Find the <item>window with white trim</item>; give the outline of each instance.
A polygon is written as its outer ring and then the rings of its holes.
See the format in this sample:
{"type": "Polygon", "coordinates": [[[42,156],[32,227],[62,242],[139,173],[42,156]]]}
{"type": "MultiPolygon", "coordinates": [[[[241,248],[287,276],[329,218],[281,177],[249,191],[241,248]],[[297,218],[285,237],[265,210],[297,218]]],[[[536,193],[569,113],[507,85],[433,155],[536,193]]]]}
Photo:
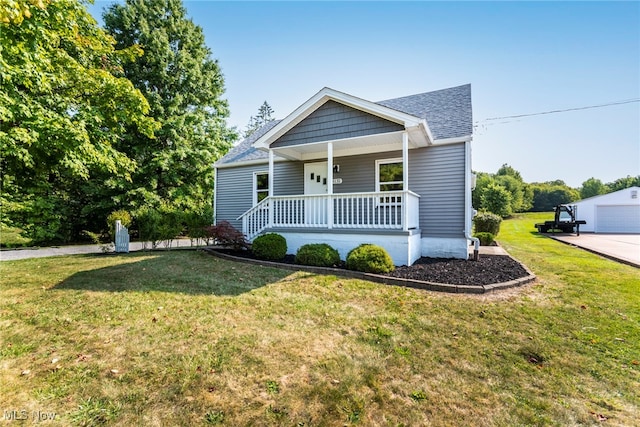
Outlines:
{"type": "Polygon", "coordinates": [[[253,195],[253,204],[256,205],[264,199],[269,195],[269,177],[268,172],[255,172],[254,175],[253,186],[254,190],[253,195]]]}
{"type": "MultiPolygon", "coordinates": [[[[380,192],[393,191],[403,191],[403,162],[402,158],[395,158],[393,159],[384,159],[376,160],[376,191],[380,192]]],[[[401,196],[391,196],[389,197],[383,197],[380,199],[380,203],[391,204],[401,203],[401,196]]]]}

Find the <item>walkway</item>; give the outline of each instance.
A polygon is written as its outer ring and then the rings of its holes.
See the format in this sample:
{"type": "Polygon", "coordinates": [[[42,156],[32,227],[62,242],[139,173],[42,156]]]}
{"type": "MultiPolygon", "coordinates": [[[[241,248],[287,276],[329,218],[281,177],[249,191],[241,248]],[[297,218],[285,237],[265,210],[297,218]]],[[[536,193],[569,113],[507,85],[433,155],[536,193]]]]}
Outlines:
{"type": "MultiPolygon", "coordinates": [[[[101,245],[83,245],[61,246],[22,249],[6,250],[0,251],[0,261],[5,261],[56,256],[84,254],[97,254],[102,253],[101,245]]],[[[188,239],[178,239],[172,241],[171,248],[180,247],[191,247],[191,241],[188,239]]],[[[130,242],[130,252],[140,251],[144,248],[142,242],[130,242]]],[[[151,248],[151,244],[147,243],[147,248],[151,248]]],[[[165,247],[162,243],[159,248],[165,247]]]]}

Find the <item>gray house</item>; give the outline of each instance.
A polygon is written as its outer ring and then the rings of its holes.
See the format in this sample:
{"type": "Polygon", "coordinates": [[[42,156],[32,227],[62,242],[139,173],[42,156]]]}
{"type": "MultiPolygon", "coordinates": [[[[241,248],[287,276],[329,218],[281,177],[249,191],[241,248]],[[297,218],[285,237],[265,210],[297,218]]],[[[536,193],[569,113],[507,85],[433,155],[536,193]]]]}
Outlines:
{"type": "Polygon", "coordinates": [[[349,251],[361,243],[373,243],[385,247],[397,265],[410,265],[421,256],[467,258],[472,219],[471,192],[474,179],[471,169],[472,113],[470,84],[378,102],[371,102],[327,88],[321,90],[284,119],[271,122],[240,143],[214,165],[216,173],[214,213],[216,222],[226,220],[242,231],[250,240],[263,233],[276,232],[286,237],[289,253],[295,253],[302,244],[325,242],[336,248],[344,259],[349,251]]]}

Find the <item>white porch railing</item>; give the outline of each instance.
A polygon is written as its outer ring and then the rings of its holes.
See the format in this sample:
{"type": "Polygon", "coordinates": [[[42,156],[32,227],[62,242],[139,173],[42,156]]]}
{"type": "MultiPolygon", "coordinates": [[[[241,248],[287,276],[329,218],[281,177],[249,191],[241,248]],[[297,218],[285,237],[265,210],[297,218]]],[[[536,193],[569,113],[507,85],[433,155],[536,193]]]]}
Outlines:
{"type": "Polygon", "coordinates": [[[341,193],[330,195],[305,195],[268,197],[239,217],[242,221],[243,233],[251,240],[267,228],[362,229],[384,229],[407,230],[419,227],[419,195],[409,191],[389,192],[341,193]]]}

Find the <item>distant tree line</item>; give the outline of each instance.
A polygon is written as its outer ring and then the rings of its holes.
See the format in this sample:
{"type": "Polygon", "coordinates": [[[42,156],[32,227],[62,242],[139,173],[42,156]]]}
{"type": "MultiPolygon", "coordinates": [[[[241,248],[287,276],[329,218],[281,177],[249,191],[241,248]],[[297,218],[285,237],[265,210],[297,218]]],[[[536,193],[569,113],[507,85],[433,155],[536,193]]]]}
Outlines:
{"type": "Polygon", "coordinates": [[[587,198],[616,191],[634,186],[640,186],[640,176],[620,178],[610,183],[604,183],[600,180],[595,178],[589,178],[578,188],[570,188],[563,180],[558,180],[539,183],[528,183],[524,182],[519,172],[507,164],[503,164],[496,173],[476,172],[476,186],[472,193],[473,205],[475,209],[491,212],[504,217],[521,212],[538,212],[551,211],[557,204],[566,204],[587,198]]]}

